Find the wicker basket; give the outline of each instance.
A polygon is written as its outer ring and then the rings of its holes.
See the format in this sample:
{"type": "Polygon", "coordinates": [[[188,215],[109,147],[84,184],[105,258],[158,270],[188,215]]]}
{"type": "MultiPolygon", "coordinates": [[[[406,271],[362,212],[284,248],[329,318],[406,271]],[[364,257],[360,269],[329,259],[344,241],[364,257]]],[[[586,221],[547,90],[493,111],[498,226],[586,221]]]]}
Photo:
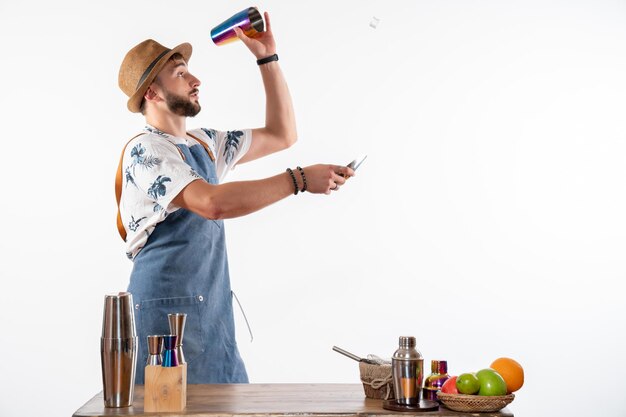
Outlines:
{"type": "Polygon", "coordinates": [[[376,399],[394,399],[394,394],[391,364],[384,364],[378,365],[361,362],[359,364],[360,376],[366,397],[376,399]]]}
{"type": "Polygon", "coordinates": [[[500,410],[513,401],[514,397],[514,394],[499,396],[483,396],[475,395],[453,394],[447,394],[442,392],[438,392],[438,399],[448,408],[455,411],[468,412],[494,412],[500,410]]]}

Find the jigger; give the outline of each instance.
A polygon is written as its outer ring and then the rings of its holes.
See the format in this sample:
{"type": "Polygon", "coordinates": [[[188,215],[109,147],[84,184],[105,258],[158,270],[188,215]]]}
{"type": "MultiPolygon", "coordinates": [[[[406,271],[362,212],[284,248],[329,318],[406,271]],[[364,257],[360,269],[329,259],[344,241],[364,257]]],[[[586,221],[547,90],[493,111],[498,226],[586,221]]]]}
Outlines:
{"type": "Polygon", "coordinates": [[[177,356],[179,364],[183,364],[186,363],[184,356],[182,347],[183,345],[184,327],[185,329],[186,319],[187,315],[183,313],[175,313],[173,314],[168,314],[168,318],[170,331],[170,334],[177,336],[176,348],[177,356]]]}
{"type": "Polygon", "coordinates": [[[162,365],[164,367],[176,367],[180,364],[177,357],[176,345],[177,339],[177,335],[164,335],[163,338],[164,347],[162,365]]]}
{"type": "Polygon", "coordinates": [[[162,355],[161,355],[163,348],[163,335],[147,335],[148,347],[149,353],[146,365],[154,365],[158,366],[162,365],[162,355]]]}

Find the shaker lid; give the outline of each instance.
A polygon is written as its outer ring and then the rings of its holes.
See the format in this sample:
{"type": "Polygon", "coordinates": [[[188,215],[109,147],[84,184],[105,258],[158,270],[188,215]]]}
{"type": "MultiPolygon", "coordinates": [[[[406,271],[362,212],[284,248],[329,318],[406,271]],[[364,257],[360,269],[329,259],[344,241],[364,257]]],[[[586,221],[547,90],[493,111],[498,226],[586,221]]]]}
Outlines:
{"type": "Polygon", "coordinates": [[[128,292],[121,292],[117,294],[111,294],[105,295],[102,330],[102,338],[111,339],[126,339],[136,337],[136,330],[134,316],[132,293],[128,292]]]}
{"type": "Polygon", "coordinates": [[[412,336],[400,336],[399,339],[399,346],[403,348],[414,348],[416,345],[416,338],[412,336]]]}
{"type": "Polygon", "coordinates": [[[421,359],[423,358],[420,352],[415,348],[416,344],[416,338],[412,336],[399,336],[399,347],[393,355],[393,359],[400,360],[410,360],[421,359]]]}

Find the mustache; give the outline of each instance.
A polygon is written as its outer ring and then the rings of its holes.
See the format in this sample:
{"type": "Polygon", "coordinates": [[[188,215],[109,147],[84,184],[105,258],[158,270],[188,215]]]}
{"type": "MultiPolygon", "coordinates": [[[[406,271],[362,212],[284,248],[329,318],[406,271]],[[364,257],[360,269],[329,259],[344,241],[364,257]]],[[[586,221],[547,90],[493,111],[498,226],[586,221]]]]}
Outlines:
{"type": "Polygon", "coordinates": [[[197,93],[199,93],[199,89],[195,88],[189,93],[191,95],[197,93]]]}

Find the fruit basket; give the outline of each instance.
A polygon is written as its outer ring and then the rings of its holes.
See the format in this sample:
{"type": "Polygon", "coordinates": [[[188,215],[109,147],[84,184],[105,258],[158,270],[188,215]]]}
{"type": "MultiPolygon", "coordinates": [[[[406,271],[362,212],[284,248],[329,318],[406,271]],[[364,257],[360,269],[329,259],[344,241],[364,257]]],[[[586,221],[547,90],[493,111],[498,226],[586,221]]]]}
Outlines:
{"type": "Polygon", "coordinates": [[[438,398],[444,406],[454,411],[469,412],[494,412],[500,410],[513,401],[516,395],[512,394],[499,396],[483,396],[475,395],[453,394],[447,394],[442,392],[438,392],[438,398]]]}

